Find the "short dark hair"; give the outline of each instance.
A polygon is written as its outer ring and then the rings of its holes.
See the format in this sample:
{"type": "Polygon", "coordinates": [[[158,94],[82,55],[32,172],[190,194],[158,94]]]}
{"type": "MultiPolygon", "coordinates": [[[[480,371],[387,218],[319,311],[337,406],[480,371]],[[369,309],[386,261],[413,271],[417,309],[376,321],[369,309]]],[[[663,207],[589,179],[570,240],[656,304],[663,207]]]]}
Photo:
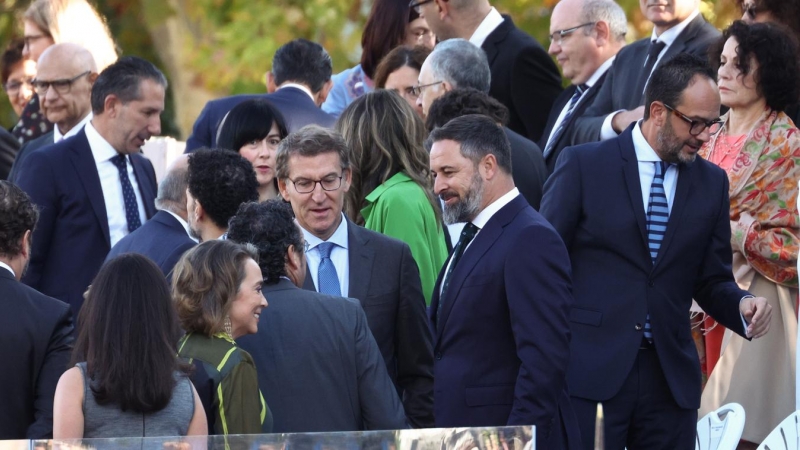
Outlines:
{"type": "Polygon", "coordinates": [[[22,189],[8,181],[0,180],[0,255],[11,257],[17,256],[22,251],[21,240],[27,230],[33,231],[38,220],[38,211],[27,194],[22,189]]]}
{"type": "Polygon", "coordinates": [[[101,72],[93,84],[91,95],[91,104],[94,115],[100,114],[104,112],[105,100],[109,95],[115,95],[124,103],[141,99],[141,81],[150,80],[162,86],[166,89],[168,84],[165,76],[155,65],[141,58],[133,56],[127,56],[121,58],[101,72]]]}
{"type": "Polygon", "coordinates": [[[235,242],[252,244],[257,248],[259,257],[259,264],[265,284],[276,284],[282,276],[286,276],[286,254],[289,247],[293,245],[295,250],[301,253],[304,251],[304,239],[302,233],[294,221],[292,209],[289,204],[279,199],[274,199],[260,203],[252,202],[242,204],[236,214],[231,220],[228,231],[228,239],[235,242]]]}
{"type": "Polygon", "coordinates": [[[223,228],[227,228],[229,219],[234,215],[241,204],[245,202],[258,200],[258,183],[252,164],[237,153],[225,150],[204,148],[194,152],[189,156],[188,167],[188,189],[190,193],[202,206],[204,210],[216,225],[223,228]]]}
{"type": "Polygon", "coordinates": [[[344,139],[338,132],[315,125],[308,125],[291,134],[281,142],[278,148],[276,162],[276,174],[279,179],[287,179],[289,175],[289,159],[293,156],[312,157],[327,153],[337,153],[340,159],[341,169],[346,170],[350,169],[349,149],[344,139]]]}
{"type": "MultiPolygon", "coordinates": [[[[770,13],[774,18],[784,25],[788,26],[796,36],[800,39],[800,2],[789,0],[755,0],[756,10],[770,13]]],[[[744,0],[736,0],[737,6],[743,11],[744,0]]]]}
{"type": "Polygon", "coordinates": [[[738,57],[737,67],[744,77],[752,71],[751,58],[755,59],[758,65],[753,74],[757,92],[764,97],[767,105],[773,110],[780,111],[797,102],[800,97],[800,84],[798,78],[800,67],[797,39],[783,26],[770,23],[758,23],[750,25],[742,21],[735,21],[709,50],[709,59],[718,69],[724,45],[728,39],[733,38],[738,42],[736,53],[738,57]]]}
{"type": "Polygon", "coordinates": [[[644,114],[644,119],[648,120],[650,115],[649,111],[651,103],[658,101],[677,108],[681,103],[682,95],[685,89],[691,85],[694,78],[698,76],[715,81],[716,76],[705,60],[687,53],[682,53],[661,64],[654,70],[649,80],[645,91],[644,114]]]}
{"type": "Polygon", "coordinates": [[[280,139],[284,139],[288,134],[284,117],[278,109],[266,99],[251,99],[236,105],[226,116],[221,126],[217,140],[217,147],[237,152],[247,143],[255,140],[260,141],[267,137],[274,123],[277,127],[280,135],[280,139]]]}
{"type": "Polygon", "coordinates": [[[23,62],[23,55],[24,41],[20,39],[11,42],[0,58],[0,79],[3,85],[5,85],[12,72],[16,65],[23,62]]]}
{"type": "Polygon", "coordinates": [[[510,143],[502,127],[498,126],[494,120],[484,115],[470,114],[453,119],[443,126],[435,129],[431,132],[425,144],[428,151],[430,151],[434,143],[443,140],[451,140],[459,143],[461,154],[471,160],[476,164],[484,157],[490,153],[494,155],[498,164],[507,174],[511,174],[512,168],[510,143]]]}
{"type": "Polygon", "coordinates": [[[332,76],[332,63],[330,55],[320,44],[304,39],[295,39],[281,46],[273,56],[272,71],[276,84],[280,85],[288,81],[293,81],[305,85],[310,88],[313,93],[318,93],[332,76]]]}
{"type": "Polygon", "coordinates": [[[175,371],[183,367],[177,357],[177,342],[181,334],[169,289],[162,271],[148,258],[139,254],[129,253],[120,255],[104,264],[89,288],[78,318],[78,335],[73,356],[73,363],[86,361],[89,376],[93,379],[92,390],[99,405],[110,404],[139,413],[149,413],[161,410],[170,402],[175,384],[175,371]]]}
{"type": "Polygon", "coordinates": [[[410,67],[419,72],[425,60],[431,51],[427,47],[421,46],[417,46],[411,47],[406,45],[397,47],[391,51],[385,56],[376,69],[374,81],[377,88],[383,89],[389,76],[402,67],[410,67]]]}
{"type": "Polygon", "coordinates": [[[401,0],[374,0],[373,4],[362,33],[362,53],[360,62],[362,70],[370,79],[374,79],[376,69],[381,60],[393,49],[404,42],[406,38],[407,27],[410,20],[408,2],[401,0]]]}
{"type": "Polygon", "coordinates": [[[426,127],[429,132],[436,128],[444,125],[453,119],[464,115],[477,114],[487,116],[497,123],[507,124],[509,117],[509,112],[507,107],[484,92],[471,88],[460,88],[449,91],[434,101],[430,106],[426,120],[426,127]]]}

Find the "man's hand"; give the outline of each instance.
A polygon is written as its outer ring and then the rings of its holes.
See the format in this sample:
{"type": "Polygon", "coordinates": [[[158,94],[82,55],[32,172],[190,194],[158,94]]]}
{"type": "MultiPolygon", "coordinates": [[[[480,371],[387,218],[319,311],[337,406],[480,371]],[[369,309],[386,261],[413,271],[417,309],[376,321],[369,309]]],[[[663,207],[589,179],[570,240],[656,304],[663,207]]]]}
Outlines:
{"type": "Polygon", "coordinates": [[[643,118],[644,110],[644,106],[642,106],[630,111],[623,111],[618,113],[612,118],[611,125],[615,132],[620,133],[626,129],[630,124],[639,120],[643,118]]]}
{"type": "Polygon", "coordinates": [[[769,330],[772,311],[772,307],[768,304],[766,299],[762,297],[746,297],[740,303],[740,311],[748,325],[745,331],[747,337],[755,338],[759,338],[765,335],[769,330]]]}

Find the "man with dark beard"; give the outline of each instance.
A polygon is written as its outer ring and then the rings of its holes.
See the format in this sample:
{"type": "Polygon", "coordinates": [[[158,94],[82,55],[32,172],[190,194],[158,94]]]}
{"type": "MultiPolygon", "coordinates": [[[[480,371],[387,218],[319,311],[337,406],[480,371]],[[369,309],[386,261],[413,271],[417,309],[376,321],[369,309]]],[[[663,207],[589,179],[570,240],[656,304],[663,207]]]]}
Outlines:
{"type": "Polygon", "coordinates": [[[736,286],[731,270],[728,177],[720,168],[696,156],[697,151],[719,127],[720,98],[713,72],[701,58],[684,53],[656,68],[646,89],[644,120],[629,127],[616,139],[565,149],[545,187],[541,211],[561,235],[572,260],[574,305],[569,314],[572,336],[567,380],[585,449],[593,449],[597,403],[603,403],[605,450],[693,448],[701,388],[699,363],[688,320],[692,297],[719,323],[748,338],[763,336],[769,329],[771,309],[764,298],[756,298],[736,286]]]}
{"type": "Polygon", "coordinates": [[[572,302],[569,259],[565,248],[557,233],[520,194],[513,182],[509,141],[502,128],[491,118],[481,115],[464,115],[432,131],[426,145],[430,153],[430,167],[435,176],[434,192],[444,201],[444,222],[466,222],[465,226],[451,256],[440,273],[433,295],[430,315],[435,337],[434,357],[434,411],[436,427],[466,427],[520,425],[536,425],[536,448],[557,449],[579,449],[579,433],[566,386],[565,373],[569,358],[569,328],[567,319],[572,302]]]}

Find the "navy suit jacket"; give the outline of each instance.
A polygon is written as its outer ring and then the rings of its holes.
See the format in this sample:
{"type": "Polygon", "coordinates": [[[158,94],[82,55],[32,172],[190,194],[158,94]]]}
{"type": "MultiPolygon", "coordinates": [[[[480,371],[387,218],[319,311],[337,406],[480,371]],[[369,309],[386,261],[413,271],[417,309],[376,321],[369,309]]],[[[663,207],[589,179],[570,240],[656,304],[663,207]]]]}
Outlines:
{"type": "Polygon", "coordinates": [[[571,256],[575,302],[569,314],[572,336],[570,366],[567,374],[571,395],[602,402],[614,396],[621,388],[637,357],[643,336],[642,326],[649,311],[656,351],[672,394],[680,408],[695,409],[700,405],[701,381],[699,361],[689,324],[689,310],[693,298],[720,323],[742,335],[744,331],[738,305],[745,292],[737,287],[731,272],[732,252],[730,242],[728,179],[724,171],[699,157],[691,165],[681,165],[667,229],[655,265],[649,255],[645,211],[631,126],[616,139],[565,149],[546,186],[541,211],[561,235],[571,256]]]}
{"type": "Polygon", "coordinates": [[[570,404],[565,377],[569,355],[570,332],[567,316],[572,303],[569,258],[558,233],[519,195],[492,216],[467,248],[454,270],[444,298],[439,295],[442,278],[450,261],[443,267],[436,285],[431,305],[431,322],[435,331],[435,409],[436,427],[467,427],[521,425],[536,425],[536,448],[549,449],[578,448],[579,433],[576,420],[570,404]],[[437,310],[442,301],[441,317],[437,317],[437,310]]]}
{"type": "Polygon", "coordinates": [[[111,250],[106,258],[106,261],[124,253],[136,253],[146,256],[155,262],[167,278],[171,280],[171,272],[178,261],[187,250],[197,245],[189,236],[181,223],[166,211],[158,211],[154,216],[139,228],[121,239],[111,250]]]}
{"type": "Polygon", "coordinates": [[[46,296],[19,282],[5,268],[0,268],[0,308],[3,312],[0,316],[0,357],[4,363],[4,370],[0,371],[0,420],[0,439],[52,439],[53,425],[53,403],[56,386],[60,377],[68,367],[74,341],[72,316],[69,306],[62,302],[46,296]]]}
{"type": "MultiPolygon", "coordinates": [[[[348,221],[349,289],[348,297],[358,299],[366,314],[369,327],[380,349],[390,377],[395,384],[402,400],[408,421],[416,428],[433,427],[433,355],[431,334],[426,315],[426,310],[418,267],[406,243],[356,225],[348,221]]],[[[311,275],[305,278],[304,289],[316,290],[311,275]]]]}
{"type": "Polygon", "coordinates": [[[19,172],[19,168],[22,166],[24,161],[30,153],[42,147],[54,144],[54,133],[51,129],[51,131],[37,138],[27,142],[21,147],[17,153],[10,171],[8,175],[8,180],[15,184],[19,172]]]}
{"type": "Polygon", "coordinates": [[[517,28],[509,16],[503,16],[505,21],[488,35],[482,46],[487,57],[491,72],[490,95],[509,108],[509,128],[534,142],[538,142],[546,124],[553,102],[562,90],[561,76],[556,65],[546,51],[534,38],[517,28]]]}
{"type": "Polygon", "coordinates": [[[10,179],[10,173],[13,167],[13,164],[20,148],[20,144],[16,137],[6,130],[0,127],[0,180],[10,179]]]}
{"type": "MultiPolygon", "coordinates": [[[[20,168],[17,183],[39,208],[40,217],[33,235],[31,260],[28,270],[22,281],[42,293],[70,304],[76,315],[83,302],[83,294],[94,278],[111,248],[106,208],[96,164],[84,130],[77,134],[51,146],[44,147],[31,153],[20,168]]],[[[131,154],[130,158],[148,218],[155,214],[156,177],[152,164],[140,154],[131,154]]]]}
{"type": "Polygon", "coordinates": [[[377,345],[369,329],[364,312],[356,300],[330,296],[298,288],[287,279],[282,279],[276,284],[263,286],[263,292],[269,304],[260,317],[257,334],[244,336],[237,340],[238,344],[253,357],[257,369],[260,389],[274,417],[273,433],[353,431],[407,428],[405,417],[400,400],[389,376],[377,345]]]}
{"type": "Polygon", "coordinates": [[[247,100],[256,99],[265,99],[272,103],[283,115],[289,134],[309,124],[314,124],[328,128],[334,125],[336,118],[325,112],[302,90],[292,87],[284,87],[271,94],[250,94],[231,96],[210,101],[206,105],[198,117],[193,127],[192,135],[188,138],[185,152],[188,153],[202,147],[216,148],[217,131],[221,121],[232,108],[247,100]]]}

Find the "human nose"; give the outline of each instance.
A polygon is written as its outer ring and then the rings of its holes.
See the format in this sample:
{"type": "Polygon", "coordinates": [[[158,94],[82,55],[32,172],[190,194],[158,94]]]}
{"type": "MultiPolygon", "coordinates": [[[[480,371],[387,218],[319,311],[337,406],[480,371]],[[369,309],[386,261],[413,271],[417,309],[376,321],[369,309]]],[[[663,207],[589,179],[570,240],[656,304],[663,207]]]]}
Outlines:
{"type": "Polygon", "coordinates": [[[261,295],[262,299],[261,306],[264,308],[268,307],[268,302],[265,296],[262,291],[261,295]]]}
{"type": "Polygon", "coordinates": [[[153,117],[148,125],[148,131],[151,135],[156,136],[160,135],[161,131],[161,126],[160,115],[153,115],[156,117],[153,117]]]}
{"type": "Polygon", "coordinates": [[[434,184],[433,188],[434,190],[434,194],[438,196],[444,189],[445,188],[445,184],[443,181],[439,181],[442,179],[438,176],[434,178],[434,184]]]}
{"type": "Polygon", "coordinates": [[[556,39],[552,39],[550,42],[549,48],[548,49],[548,53],[551,55],[556,55],[561,52],[560,42],[559,41],[558,43],[556,39]]]}
{"type": "Polygon", "coordinates": [[[325,191],[323,190],[321,181],[316,181],[313,189],[311,192],[312,200],[318,203],[322,203],[326,197],[325,191]]]}

